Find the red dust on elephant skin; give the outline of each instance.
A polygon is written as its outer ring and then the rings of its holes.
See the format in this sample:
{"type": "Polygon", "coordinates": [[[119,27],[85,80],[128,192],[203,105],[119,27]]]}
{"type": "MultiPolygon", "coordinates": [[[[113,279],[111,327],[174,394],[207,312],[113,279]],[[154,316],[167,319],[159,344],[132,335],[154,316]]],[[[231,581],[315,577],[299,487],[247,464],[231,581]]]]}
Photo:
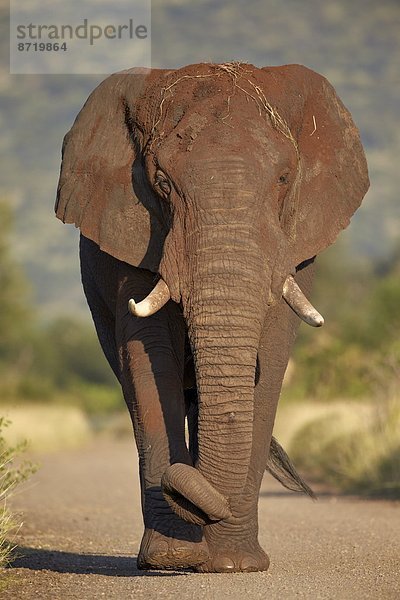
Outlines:
{"type": "Polygon", "coordinates": [[[288,488],[312,494],[271,434],[282,382],[300,319],[319,327],[324,321],[308,301],[316,256],[336,239],[360,204],[369,186],[367,168],[358,133],[349,113],[325,78],[300,65],[259,68],[245,63],[193,64],[176,70],[130,69],[110,76],[93,91],[65,138],[56,207],[58,219],[79,226],[82,282],[102,349],[121,386],[131,416],[140,462],[144,532],[138,559],[140,569],[191,567],[201,572],[266,571],[270,561],[258,543],[257,503],[262,474],[266,468],[288,488]],[[190,433],[186,444],[185,422],[190,433]]]}

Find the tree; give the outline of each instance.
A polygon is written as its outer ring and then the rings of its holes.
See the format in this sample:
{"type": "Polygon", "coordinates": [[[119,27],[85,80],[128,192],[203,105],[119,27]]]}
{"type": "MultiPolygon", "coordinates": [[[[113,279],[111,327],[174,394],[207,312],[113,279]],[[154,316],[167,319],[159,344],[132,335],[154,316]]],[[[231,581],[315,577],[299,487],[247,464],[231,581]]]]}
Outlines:
{"type": "Polygon", "coordinates": [[[32,320],[27,304],[29,297],[29,286],[21,268],[12,257],[9,238],[12,227],[12,211],[6,202],[0,200],[0,362],[6,362],[17,359],[23,350],[23,340],[31,326],[32,320]]]}

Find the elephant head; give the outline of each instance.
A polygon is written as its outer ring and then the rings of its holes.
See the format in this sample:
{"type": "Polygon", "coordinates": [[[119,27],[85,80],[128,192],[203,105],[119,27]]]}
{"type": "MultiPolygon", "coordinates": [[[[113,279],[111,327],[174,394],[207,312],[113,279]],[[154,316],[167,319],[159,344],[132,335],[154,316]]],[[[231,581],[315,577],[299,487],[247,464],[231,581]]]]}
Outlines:
{"type": "Polygon", "coordinates": [[[110,76],[92,93],[65,139],[56,211],[59,218],[80,228],[83,234],[115,258],[154,272],[161,277],[152,295],[139,305],[131,302],[131,310],[140,317],[155,311],[169,298],[182,305],[194,357],[200,402],[198,468],[222,495],[232,495],[232,455],[236,455],[233,487],[242,489],[248,473],[252,430],[255,371],[261,331],[271,306],[285,298],[304,319],[320,326],[322,319],[306,301],[290,276],[333,242],[357,208],[368,188],[367,166],[356,127],[328,80],[304,67],[296,65],[260,69],[248,64],[196,64],[173,71],[133,69],[110,76]]]}

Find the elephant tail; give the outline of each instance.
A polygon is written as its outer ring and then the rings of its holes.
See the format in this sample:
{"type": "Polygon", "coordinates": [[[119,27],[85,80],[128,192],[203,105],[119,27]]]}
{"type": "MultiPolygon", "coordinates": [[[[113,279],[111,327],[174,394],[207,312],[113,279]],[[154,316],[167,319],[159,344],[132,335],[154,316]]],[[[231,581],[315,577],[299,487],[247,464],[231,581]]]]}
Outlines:
{"type": "Polygon", "coordinates": [[[313,499],[317,498],[313,491],[301,477],[290,460],[286,452],[274,437],[272,437],[271,442],[269,455],[266,467],[266,470],[286,488],[292,491],[297,492],[305,493],[313,499]]]}

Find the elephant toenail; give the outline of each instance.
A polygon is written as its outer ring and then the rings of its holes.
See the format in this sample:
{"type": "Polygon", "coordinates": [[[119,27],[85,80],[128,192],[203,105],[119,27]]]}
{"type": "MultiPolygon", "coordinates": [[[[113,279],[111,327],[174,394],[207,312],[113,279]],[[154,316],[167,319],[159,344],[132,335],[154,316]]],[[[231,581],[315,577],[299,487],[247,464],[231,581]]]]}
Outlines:
{"type": "Polygon", "coordinates": [[[233,572],[235,569],[235,565],[233,561],[229,558],[225,556],[219,556],[213,560],[213,567],[216,572],[233,572]]]}
{"type": "Polygon", "coordinates": [[[254,572],[259,570],[258,564],[254,558],[250,556],[245,556],[242,560],[240,564],[240,570],[246,572],[254,572]]]}

